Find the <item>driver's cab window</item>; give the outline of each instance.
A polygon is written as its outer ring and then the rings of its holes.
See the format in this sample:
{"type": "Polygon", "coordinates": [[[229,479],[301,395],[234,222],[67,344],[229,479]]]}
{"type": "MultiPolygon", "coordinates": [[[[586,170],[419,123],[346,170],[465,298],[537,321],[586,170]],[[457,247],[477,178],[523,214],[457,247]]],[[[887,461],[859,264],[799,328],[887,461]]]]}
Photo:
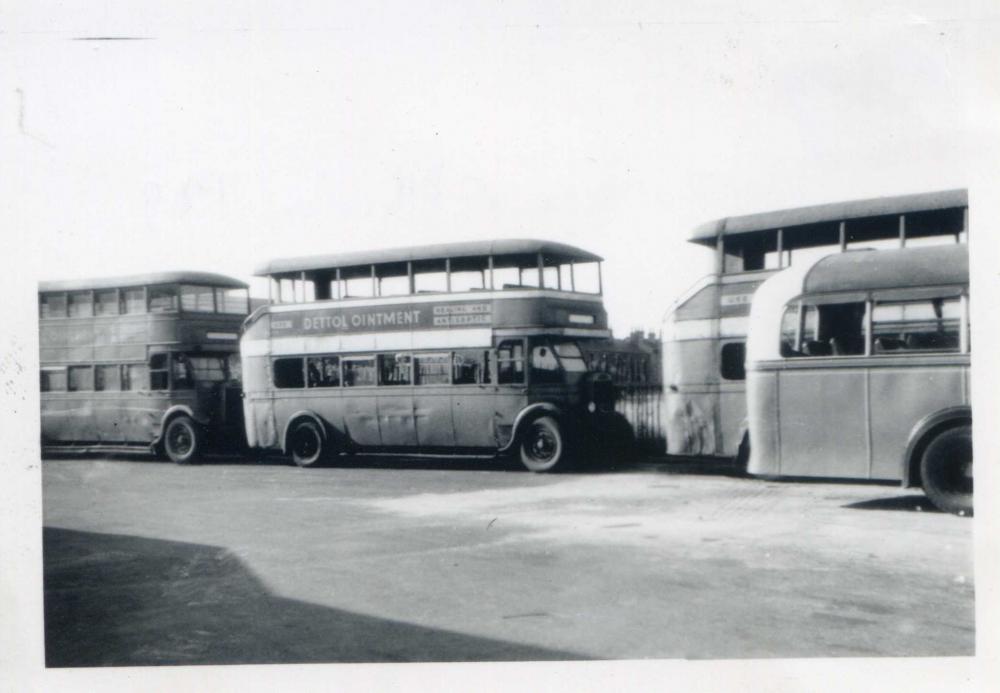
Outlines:
{"type": "Polygon", "coordinates": [[[525,382],[524,345],[522,340],[506,340],[498,345],[497,352],[498,384],[520,384],[525,382]]]}
{"type": "Polygon", "coordinates": [[[172,360],[172,385],[174,389],[188,389],[194,387],[194,379],[193,368],[190,359],[184,354],[174,354],[172,360]]]}
{"type": "Polygon", "coordinates": [[[556,383],[561,382],[559,363],[558,359],[549,342],[545,341],[532,344],[530,356],[531,378],[532,383],[556,383]]]}

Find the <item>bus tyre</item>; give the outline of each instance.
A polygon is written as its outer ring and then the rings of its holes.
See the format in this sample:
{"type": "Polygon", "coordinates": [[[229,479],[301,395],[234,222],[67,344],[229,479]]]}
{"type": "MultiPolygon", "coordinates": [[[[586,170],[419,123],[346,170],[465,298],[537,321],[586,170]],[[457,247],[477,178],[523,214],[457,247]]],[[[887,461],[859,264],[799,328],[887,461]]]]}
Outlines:
{"type": "Polygon", "coordinates": [[[554,418],[547,416],[542,416],[529,423],[521,438],[519,447],[522,464],[529,470],[533,472],[552,472],[566,466],[566,446],[564,436],[560,426],[554,418]]]}
{"type": "Polygon", "coordinates": [[[320,466],[325,459],[324,438],[318,425],[312,421],[301,421],[295,425],[290,434],[289,446],[293,460],[298,467],[308,468],[320,466]]]}
{"type": "Polygon", "coordinates": [[[947,429],[936,436],[927,446],[921,459],[920,470],[923,489],[933,504],[944,511],[963,515],[972,515],[973,509],[972,445],[971,425],[963,425],[947,429]]]}
{"type": "Polygon", "coordinates": [[[174,418],[168,422],[164,437],[164,450],[169,459],[178,464],[192,464],[198,461],[202,452],[203,436],[195,423],[190,417],[181,415],[174,418]]]}

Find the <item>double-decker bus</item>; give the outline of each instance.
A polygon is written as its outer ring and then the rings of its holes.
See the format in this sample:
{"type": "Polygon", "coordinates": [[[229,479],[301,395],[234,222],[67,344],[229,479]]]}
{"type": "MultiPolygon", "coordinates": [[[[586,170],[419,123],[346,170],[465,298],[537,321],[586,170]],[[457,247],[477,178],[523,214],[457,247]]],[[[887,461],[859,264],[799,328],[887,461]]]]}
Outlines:
{"type": "Polygon", "coordinates": [[[568,245],[536,240],[497,240],[280,260],[265,263],[256,274],[270,279],[272,304],[255,311],[246,322],[240,344],[243,358],[247,439],[251,446],[285,452],[300,466],[318,465],[341,453],[500,455],[517,453],[525,467],[534,471],[555,471],[577,459],[586,438],[622,424],[613,412],[614,392],[609,376],[589,372],[578,341],[609,338],[598,255],[568,245]]]}
{"type": "Polygon", "coordinates": [[[901,481],[904,486],[922,486],[929,499],[942,510],[971,513],[973,492],[970,387],[969,288],[967,245],[840,253],[785,270],[762,283],[753,300],[747,349],[747,394],[752,448],[747,472],[761,476],[832,477],[901,481]]]}
{"type": "Polygon", "coordinates": [[[835,203],[726,218],[700,225],[688,240],[715,250],[715,271],[698,282],[673,305],[663,322],[663,420],[668,454],[736,458],[740,467],[745,465],[751,441],[747,435],[744,362],[748,319],[752,298],[759,285],[777,271],[830,254],[862,248],[884,249],[965,242],[967,234],[967,191],[951,190],[835,203]]]}
{"type": "Polygon", "coordinates": [[[112,450],[149,449],[178,463],[194,463],[206,450],[243,437],[238,341],[240,328],[249,311],[248,286],[243,282],[217,274],[197,272],[165,272],[144,275],[98,279],[42,282],[39,286],[41,433],[42,449],[112,450]]]}

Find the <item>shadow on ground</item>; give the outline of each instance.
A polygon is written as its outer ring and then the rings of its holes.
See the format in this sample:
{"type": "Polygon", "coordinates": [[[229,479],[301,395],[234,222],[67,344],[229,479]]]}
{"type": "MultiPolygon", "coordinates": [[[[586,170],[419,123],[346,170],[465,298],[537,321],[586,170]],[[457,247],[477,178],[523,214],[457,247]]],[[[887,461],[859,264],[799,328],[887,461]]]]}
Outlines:
{"type": "Polygon", "coordinates": [[[228,550],[218,547],[126,536],[48,528],[44,530],[45,647],[47,667],[348,662],[522,661],[584,659],[577,655],[379,618],[275,596],[228,550]]]}
{"type": "Polygon", "coordinates": [[[940,513],[941,511],[937,508],[923,495],[909,495],[905,496],[897,496],[861,501],[842,506],[850,509],[873,510],[885,510],[940,513]]]}

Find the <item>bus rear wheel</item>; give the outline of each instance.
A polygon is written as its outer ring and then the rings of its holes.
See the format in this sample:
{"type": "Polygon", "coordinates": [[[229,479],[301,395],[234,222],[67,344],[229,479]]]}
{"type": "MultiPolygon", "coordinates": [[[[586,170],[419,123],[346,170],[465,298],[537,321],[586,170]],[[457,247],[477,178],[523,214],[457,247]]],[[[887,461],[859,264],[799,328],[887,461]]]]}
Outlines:
{"type": "Polygon", "coordinates": [[[203,439],[198,427],[189,416],[179,416],[169,421],[164,435],[164,450],[169,459],[178,464],[193,464],[200,458],[203,439]]]}
{"type": "Polygon", "coordinates": [[[963,515],[972,515],[973,509],[972,442],[971,425],[963,425],[950,428],[937,435],[927,446],[921,459],[920,470],[923,489],[933,504],[944,511],[963,515]]]}
{"type": "Polygon", "coordinates": [[[529,470],[533,472],[550,472],[559,470],[566,466],[566,446],[563,433],[557,421],[553,417],[544,416],[536,419],[530,423],[521,438],[520,447],[520,456],[522,464],[529,470]]]}
{"type": "Polygon", "coordinates": [[[290,435],[289,446],[293,461],[298,467],[308,468],[320,466],[325,459],[326,455],[323,435],[318,425],[312,421],[302,421],[295,425],[290,435]]]}

